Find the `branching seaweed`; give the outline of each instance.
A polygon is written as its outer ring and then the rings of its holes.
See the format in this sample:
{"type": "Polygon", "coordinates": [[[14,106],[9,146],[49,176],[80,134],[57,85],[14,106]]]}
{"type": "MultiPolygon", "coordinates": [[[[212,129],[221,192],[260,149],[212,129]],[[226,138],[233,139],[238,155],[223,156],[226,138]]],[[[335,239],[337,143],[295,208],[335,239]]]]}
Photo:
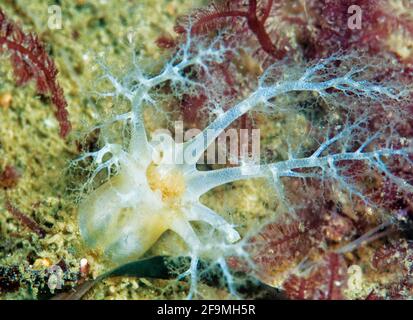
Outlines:
{"type": "Polygon", "coordinates": [[[52,102],[56,109],[55,114],[60,126],[60,134],[62,138],[65,138],[71,130],[71,125],[68,118],[67,103],[62,89],[57,81],[57,76],[58,72],[54,62],[47,52],[44,46],[36,35],[32,33],[24,33],[19,26],[8,19],[3,11],[0,8],[0,53],[10,54],[10,58],[16,79],[16,83],[20,86],[25,84],[32,80],[36,82],[37,91],[41,94],[50,94],[52,102]]]}

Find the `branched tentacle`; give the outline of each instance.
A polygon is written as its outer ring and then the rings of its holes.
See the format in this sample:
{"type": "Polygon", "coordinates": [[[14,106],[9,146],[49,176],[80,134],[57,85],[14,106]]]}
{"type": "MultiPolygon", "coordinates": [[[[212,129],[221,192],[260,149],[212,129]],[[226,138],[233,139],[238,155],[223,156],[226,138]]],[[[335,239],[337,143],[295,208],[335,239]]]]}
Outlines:
{"type": "Polygon", "coordinates": [[[190,221],[202,221],[207,223],[223,233],[229,243],[237,242],[240,238],[239,233],[235,230],[233,226],[228,223],[225,219],[215,212],[207,207],[199,203],[192,205],[191,210],[186,212],[186,218],[190,221]]]}

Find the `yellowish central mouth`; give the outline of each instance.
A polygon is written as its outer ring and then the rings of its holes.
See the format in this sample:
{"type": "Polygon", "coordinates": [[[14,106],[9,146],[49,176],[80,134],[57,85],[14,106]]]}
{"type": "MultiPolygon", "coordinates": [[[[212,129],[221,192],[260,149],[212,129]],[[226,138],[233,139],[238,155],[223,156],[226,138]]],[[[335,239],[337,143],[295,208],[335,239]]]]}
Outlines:
{"type": "Polygon", "coordinates": [[[173,170],[164,175],[160,174],[158,169],[159,167],[153,163],[148,167],[146,174],[148,182],[150,187],[153,191],[159,190],[162,195],[162,200],[169,203],[177,203],[183,194],[185,190],[185,182],[182,173],[177,170],[173,170]]]}

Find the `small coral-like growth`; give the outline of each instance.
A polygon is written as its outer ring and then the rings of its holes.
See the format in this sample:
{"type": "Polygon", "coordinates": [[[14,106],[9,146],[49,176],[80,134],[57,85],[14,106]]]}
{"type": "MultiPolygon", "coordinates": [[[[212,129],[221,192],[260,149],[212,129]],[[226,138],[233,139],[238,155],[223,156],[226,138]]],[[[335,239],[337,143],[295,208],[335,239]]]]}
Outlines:
{"type": "MultiPolygon", "coordinates": [[[[404,134],[397,126],[409,117],[406,107],[410,97],[409,87],[380,77],[384,63],[367,62],[353,54],[336,54],[309,64],[277,63],[268,66],[246,94],[225,99],[220,84],[226,82],[225,78],[214,78],[216,66],[225,62],[231,71],[233,61],[227,58],[236,56],[239,51],[227,45],[225,33],[212,38],[200,35],[188,29],[184,41],[158,74],[146,72],[134,57],[131,69],[118,76],[101,63],[103,73],[101,79],[111,87],[101,97],[111,97],[116,103],[127,102],[127,112],[117,114],[99,126],[102,133],[100,150],[85,153],[78,161],[92,160],[95,167],[86,186],[93,186],[93,182],[106,170],[108,178],[83,199],[79,209],[79,223],[82,236],[90,247],[103,250],[112,260],[118,263],[138,258],[145,254],[166,230],[172,230],[184,240],[192,264],[179,278],[189,277],[191,282],[190,296],[196,295],[200,260],[219,266],[230,293],[237,296],[232,269],[238,268],[259,274],[274,269],[274,260],[262,258],[269,249],[281,250],[283,242],[292,244],[304,234],[312,246],[323,241],[343,238],[349,233],[345,218],[334,220],[334,215],[329,215],[327,220],[315,213],[314,195],[327,202],[330,193],[340,193],[349,203],[378,207],[379,203],[370,191],[369,184],[376,184],[380,190],[385,183],[401,193],[411,194],[413,190],[411,177],[399,168],[413,168],[411,136],[404,134]],[[203,171],[196,165],[206,150],[235,121],[250,112],[269,112],[283,114],[302,111],[309,112],[312,106],[295,104],[297,93],[313,95],[324,102],[336,119],[312,126],[312,137],[318,141],[310,149],[288,148],[288,158],[262,163],[241,162],[239,166],[203,171]],[[258,178],[267,179],[279,203],[279,211],[288,213],[280,216],[288,222],[284,228],[279,225],[274,229],[281,232],[279,240],[266,236],[267,230],[257,237],[257,229],[252,228],[242,238],[239,230],[220,215],[202,203],[200,197],[215,188],[235,181],[258,178]],[[149,140],[145,119],[145,110],[161,110],[165,92],[178,101],[185,95],[208,97],[210,122],[202,132],[186,142],[177,142],[167,134],[156,134],[149,140]],[[298,187],[301,181],[308,189],[314,183],[312,199],[298,196],[304,188],[298,187]],[[109,128],[120,124],[121,142],[109,128]],[[384,114],[377,129],[375,115],[384,114]],[[200,227],[193,226],[194,221],[203,222],[200,227]],[[319,227],[320,233],[306,232],[319,227]],[[371,176],[378,177],[371,182],[371,176]]],[[[327,254],[304,279],[293,275],[285,284],[293,298],[340,298],[342,293],[334,284],[343,281],[341,254],[349,248],[327,254]],[[323,292],[308,291],[318,285],[323,292]],[[330,277],[323,277],[324,269],[329,270],[330,277]]],[[[298,260],[290,245],[291,250],[288,259],[298,260]]]]}
{"type": "Polygon", "coordinates": [[[33,79],[36,83],[38,94],[49,94],[56,109],[55,115],[60,125],[60,134],[64,139],[70,131],[71,127],[68,117],[67,104],[62,89],[57,81],[57,69],[52,59],[47,52],[44,46],[35,34],[29,33],[24,33],[19,26],[7,19],[5,14],[0,8],[0,53],[10,54],[10,58],[13,67],[17,85],[24,85],[33,79]]]}

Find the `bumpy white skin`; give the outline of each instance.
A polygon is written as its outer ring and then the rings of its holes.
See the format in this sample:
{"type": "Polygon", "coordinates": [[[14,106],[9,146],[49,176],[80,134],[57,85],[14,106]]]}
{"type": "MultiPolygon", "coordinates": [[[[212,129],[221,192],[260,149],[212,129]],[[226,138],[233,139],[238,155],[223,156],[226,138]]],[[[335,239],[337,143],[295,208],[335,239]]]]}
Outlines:
{"type": "Polygon", "coordinates": [[[145,75],[134,59],[134,68],[120,79],[116,77],[103,65],[104,78],[113,85],[114,91],[102,94],[103,96],[120,97],[130,102],[131,109],[128,113],[117,116],[102,126],[118,121],[129,122],[132,128],[128,148],[107,142],[99,151],[83,155],[79,160],[92,157],[97,166],[91,180],[101,171],[115,168],[117,173],[83,200],[79,209],[79,223],[82,236],[91,248],[100,248],[115,261],[120,263],[141,257],[167,229],[176,232],[188,245],[188,255],[192,257],[191,267],[183,276],[191,276],[191,296],[195,294],[196,288],[198,258],[207,258],[220,265],[231,293],[236,294],[233,287],[233,280],[225,261],[228,256],[242,256],[251,264],[243,247],[244,243],[236,229],[218,214],[205,206],[199,200],[201,195],[218,186],[238,180],[260,177],[270,177],[280,200],[286,202],[280,177],[334,179],[347,191],[363,198],[361,194],[341,176],[336,163],[343,160],[362,161],[367,162],[393,180],[400,188],[412,191],[412,186],[390,173],[382,159],[393,156],[402,157],[409,161],[410,147],[395,150],[391,148],[368,151],[364,151],[379,134],[373,135],[356,150],[343,150],[339,153],[330,153],[329,148],[342,139],[350,137],[353,131],[361,128],[362,121],[347,127],[338,135],[323,142],[311,156],[304,158],[296,158],[291,154],[289,160],[263,165],[243,165],[239,167],[207,171],[198,171],[195,164],[210,144],[235,120],[258,106],[275,109],[280,107],[274,104],[274,97],[294,91],[313,91],[326,98],[328,89],[335,89],[346,95],[350,94],[361,99],[399,101],[406,93],[396,88],[388,88],[359,77],[366,67],[355,67],[340,74],[333,72],[335,63],[344,59],[338,56],[333,56],[305,69],[296,77],[279,81],[272,79],[272,71],[283,67],[273,65],[262,76],[255,91],[227,111],[217,108],[217,117],[206,129],[210,130],[208,136],[205,131],[184,144],[176,145],[171,141],[162,149],[163,159],[154,165],[153,160],[154,145],[148,141],[142,114],[145,105],[156,107],[156,87],[170,81],[176,95],[205,86],[185,77],[183,71],[189,66],[207,71],[211,62],[221,62],[226,51],[218,38],[206,46],[201,38],[195,42],[188,36],[187,41],[160,73],[154,76],[145,75]],[[196,234],[190,221],[202,221],[211,227],[206,234],[196,234]],[[171,147],[178,151],[175,159],[186,159],[184,163],[166,163],[171,147]],[[306,174],[295,170],[301,168],[319,168],[323,174],[306,174]],[[110,154],[109,160],[102,159],[110,154]]]}

